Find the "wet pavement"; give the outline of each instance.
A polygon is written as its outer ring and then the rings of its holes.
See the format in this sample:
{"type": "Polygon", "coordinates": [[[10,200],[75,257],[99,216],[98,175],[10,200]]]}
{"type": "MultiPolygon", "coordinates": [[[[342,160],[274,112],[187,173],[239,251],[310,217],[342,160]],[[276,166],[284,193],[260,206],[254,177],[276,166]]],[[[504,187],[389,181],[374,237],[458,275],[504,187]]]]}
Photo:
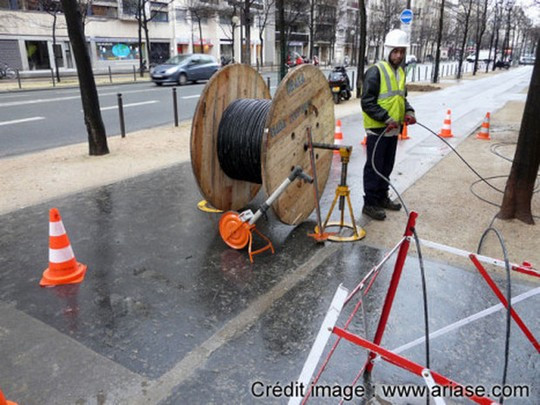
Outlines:
{"type": "MultiPolygon", "coordinates": [[[[0,386],[7,398],[22,404],[135,404],[286,403],[286,399],[252,396],[253,383],[285,385],[297,379],[339,283],[351,290],[386,252],[370,245],[369,236],[361,243],[316,245],[306,234],[313,231],[315,215],[296,228],[280,224],[271,213],[256,226],[274,242],[276,254],[262,253],[251,265],[246,252],[230,250],[220,239],[217,226],[219,214],[203,213],[196,208],[199,197],[189,162],[0,216],[0,386]],[[48,209],[58,207],[78,261],[89,265],[83,284],[41,289],[38,284],[48,258],[48,209]]],[[[499,309],[487,314],[481,312],[499,303],[475,270],[454,268],[444,263],[426,261],[426,273],[431,333],[478,313],[476,320],[462,323],[430,340],[431,368],[464,384],[500,384],[504,355],[505,312],[499,309]]],[[[405,345],[424,336],[422,289],[417,261],[409,256],[382,344],[417,362],[425,364],[424,343],[405,345]]],[[[504,403],[539,404],[540,363],[538,354],[513,322],[507,384],[528,384],[532,391],[527,399],[510,399],[504,403]]],[[[447,151],[433,152],[430,134],[418,134],[408,143],[400,143],[399,164],[404,168],[394,174],[400,191],[412,183],[447,151]],[[411,147],[427,148],[424,154],[412,154],[411,147]]],[[[393,259],[384,268],[364,303],[365,319],[360,311],[349,329],[362,336],[374,334],[393,266],[393,259]]],[[[367,356],[364,350],[342,341],[321,383],[349,385],[367,356]]],[[[540,334],[540,288],[538,282],[521,277],[512,279],[512,296],[522,299],[514,307],[536,337],[540,334]]],[[[356,218],[361,218],[361,182],[364,151],[357,146],[363,135],[356,133],[358,116],[342,119],[346,142],[355,146],[348,172],[356,218]]],[[[376,363],[372,384],[424,384],[422,380],[385,362],[376,363]]],[[[323,215],[328,210],[341,172],[337,155],[322,200],[323,215]]],[[[506,285],[503,274],[492,274],[501,289],[506,285]]],[[[318,398],[311,403],[337,403],[337,399],[318,398]]],[[[353,305],[347,305],[338,324],[342,324],[353,305]]],[[[249,208],[256,209],[263,199],[260,194],[249,208]]],[[[397,243],[401,235],[388,235],[397,243]]],[[[421,98],[420,109],[430,101],[421,98]]],[[[467,131],[463,122],[455,127],[467,131]]]]}
{"type": "MultiPolygon", "coordinates": [[[[274,217],[259,222],[259,229],[273,240],[277,254],[260,254],[252,266],[245,252],[227,249],[217,233],[218,214],[208,214],[195,209],[198,199],[190,165],[184,164],[2,216],[0,295],[2,366],[0,373],[2,389],[22,404],[107,403],[254,403],[250,385],[257,380],[266,383],[295,381],[299,374],[338,283],[352,289],[385,252],[363,244],[337,244],[317,245],[305,235],[313,229],[313,220],[295,228],[278,224],[274,217]],[[58,207],[78,260],[90,266],[83,284],[41,289],[38,284],[47,259],[48,208],[58,207]]],[[[431,341],[431,367],[461,382],[494,384],[501,381],[505,314],[501,311],[431,341]]],[[[430,308],[430,327],[432,331],[498,303],[478,274],[431,262],[426,267],[430,308]]],[[[394,348],[423,336],[422,300],[418,267],[412,258],[407,263],[384,340],[385,347],[394,348]]],[[[532,384],[540,379],[538,356],[513,324],[509,383],[532,384]]],[[[365,357],[365,351],[343,342],[324,381],[349,384],[365,357]]],[[[372,336],[391,272],[391,263],[384,269],[365,303],[368,333],[372,336]]],[[[420,380],[383,363],[375,367],[374,382],[422,384],[420,380]]],[[[540,297],[536,295],[515,306],[533,332],[540,330],[537,313],[540,297]]],[[[423,344],[402,353],[416,362],[424,363],[423,344]]],[[[538,287],[521,279],[512,285],[514,296],[538,287]]],[[[364,319],[358,315],[350,330],[363,335],[364,319]]],[[[260,402],[279,403],[279,399],[263,398],[260,402]]],[[[537,403],[536,399],[520,403],[537,403]]]]}

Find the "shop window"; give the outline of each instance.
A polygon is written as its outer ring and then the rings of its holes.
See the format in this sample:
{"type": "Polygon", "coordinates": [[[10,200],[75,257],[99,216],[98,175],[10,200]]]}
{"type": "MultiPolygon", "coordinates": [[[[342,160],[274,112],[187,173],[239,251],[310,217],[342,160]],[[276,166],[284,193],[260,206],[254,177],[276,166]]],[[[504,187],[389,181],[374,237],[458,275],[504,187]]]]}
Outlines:
{"type": "Polygon", "coordinates": [[[138,45],[132,43],[130,44],[116,42],[96,42],[97,55],[99,60],[128,60],[139,59],[138,45]]]}
{"type": "Polygon", "coordinates": [[[30,70],[51,69],[49,58],[49,54],[46,41],[25,41],[27,56],[30,70]]]}

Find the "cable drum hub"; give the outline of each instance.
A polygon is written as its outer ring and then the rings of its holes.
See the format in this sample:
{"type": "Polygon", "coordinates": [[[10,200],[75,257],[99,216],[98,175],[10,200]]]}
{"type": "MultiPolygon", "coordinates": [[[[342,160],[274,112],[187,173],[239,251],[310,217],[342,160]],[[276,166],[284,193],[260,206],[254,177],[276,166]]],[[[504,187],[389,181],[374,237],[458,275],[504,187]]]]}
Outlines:
{"type": "Polygon", "coordinates": [[[233,179],[242,180],[262,185],[261,170],[261,147],[264,130],[272,101],[261,99],[239,99],[232,102],[223,113],[219,126],[217,150],[220,166],[227,175],[233,179]]]}

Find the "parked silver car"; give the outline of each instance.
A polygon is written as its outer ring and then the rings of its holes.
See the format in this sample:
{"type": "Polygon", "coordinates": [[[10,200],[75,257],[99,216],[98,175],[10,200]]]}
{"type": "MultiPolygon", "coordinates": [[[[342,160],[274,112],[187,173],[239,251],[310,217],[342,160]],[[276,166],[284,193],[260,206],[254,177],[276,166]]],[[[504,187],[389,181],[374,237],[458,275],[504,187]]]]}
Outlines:
{"type": "Polygon", "coordinates": [[[205,54],[183,54],[172,57],[163,64],[157,66],[151,70],[151,77],[153,82],[159,86],[165,83],[177,83],[183,85],[190,81],[194,83],[199,80],[207,80],[219,69],[219,65],[217,61],[213,56],[205,54]]]}

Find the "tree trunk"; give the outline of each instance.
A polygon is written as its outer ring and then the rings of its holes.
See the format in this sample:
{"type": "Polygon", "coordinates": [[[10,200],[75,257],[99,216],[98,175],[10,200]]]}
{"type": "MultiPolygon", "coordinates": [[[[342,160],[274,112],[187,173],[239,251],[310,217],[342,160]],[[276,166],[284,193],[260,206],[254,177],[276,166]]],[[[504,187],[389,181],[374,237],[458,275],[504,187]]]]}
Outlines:
{"type": "Polygon", "coordinates": [[[84,115],[85,124],[88,132],[89,150],[89,155],[104,155],[109,153],[105,128],[102,120],[98,95],[92,70],[91,62],[83,32],[83,28],[81,14],[78,5],[77,0],[61,0],[66,20],[68,33],[73,50],[76,63],[84,115]]]}
{"type": "Polygon", "coordinates": [[[438,29],[437,46],[436,55],[434,63],[434,70],[432,79],[432,83],[437,83],[438,81],[439,72],[440,52],[441,43],[442,37],[442,33],[444,17],[445,0],[442,0],[441,4],[440,13],[439,25],[438,29]]]}
{"type": "MultiPolygon", "coordinates": [[[[492,70],[495,71],[495,66],[497,57],[497,53],[499,40],[499,32],[500,26],[499,17],[497,9],[496,8],[495,23],[495,29],[494,27],[495,33],[495,40],[494,51],[493,62],[493,66],[492,70]]],[[[501,13],[501,17],[502,19],[502,15],[501,13]]]]}
{"type": "Polygon", "coordinates": [[[53,24],[52,28],[53,44],[53,55],[54,65],[57,81],[59,84],[61,80],[59,72],[58,63],[58,58],[56,52],[56,29],[57,15],[56,11],[53,15],[53,24]]]}
{"type": "MultiPolygon", "coordinates": [[[[488,0],[485,0],[483,8],[481,18],[480,15],[480,10],[478,11],[477,22],[477,27],[475,41],[476,39],[475,54],[475,58],[473,70],[473,76],[477,74],[478,68],[479,54],[481,46],[482,39],[486,29],[487,19],[487,6],[488,0]]],[[[491,51],[491,44],[490,46],[490,53],[491,51]]]]}
{"type": "Polygon", "coordinates": [[[200,38],[200,42],[199,40],[200,46],[200,53],[203,53],[203,36],[202,29],[201,18],[199,18],[198,21],[199,32],[200,38]]]}
{"type": "Polygon", "coordinates": [[[365,66],[366,42],[367,30],[366,11],[365,4],[365,0],[359,0],[360,27],[356,28],[360,30],[360,39],[358,49],[357,75],[356,92],[356,97],[360,98],[361,96],[363,81],[365,66]]]}
{"type": "Polygon", "coordinates": [[[464,31],[463,38],[460,51],[460,56],[458,62],[458,68],[457,79],[460,79],[462,76],[462,71],[464,56],[465,49],[467,41],[469,26],[470,15],[472,10],[472,0],[469,0],[469,6],[467,10],[464,31]]]}
{"type": "Polygon", "coordinates": [[[536,60],[532,75],[519,134],[516,150],[509,177],[506,184],[502,205],[497,217],[501,219],[518,219],[528,224],[535,224],[531,211],[531,202],[535,183],[540,165],[540,138],[537,126],[537,118],[540,114],[540,41],[537,41],[536,50],[536,60]]]}
{"type": "Polygon", "coordinates": [[[141,3],[143,4],[142,13],[142,20],[143,24],[142,27],[144,31],[146,43],[147,55],[147,66],[150,70],[151,60],[151,47],[149,35],[149,27],[148,29],[149,16],[146,15],[146,11],[145,0],[141,3]]]}
{"type": "Polygon", "coordinates": [[[280,62],[279,79],[280,83],[283,78],[284,78],[286,74],[286,70],[285,65],[287,61],[287,40],[285,32],[285,23],[284,0],[277,0],[279,17],[278,21],[278,25],[280,34],[280,62]]]}
{"type": "Polygon", "coordinates": [[[250,65],[251,65],[251,19],[250,4],[252,0],[245,0],[244,12],[245,20],[245,34],[246,48],[245,53],[246,57],[244,63],[250,65]]]}
{"type": "Polygon", "coordinates": [[[263,49],[264,47],[263,30],[261,30],[259,35],[260,45],[260,63],[261,69],[264,65],[263,60],[263,53],[264,55],[263,49]]]}
{"type": "Polygon", "coordinates": [[[142,4],[142,0],[138,0],[137,6],[138,34],[138,39],[139,61],[139,68],[140,78],[144,77],[144,71],[145,65],[143,56],[142,35],[142,15],[141,10],[142,4]]]}
{"type": "Polygon", "coordinates": [[[310,8],[309,39],[309,45],[308,56],[311,61],[313,60],[314,37],[315,19],[315,0],[311,0],[310,3],[310,8]]]}

